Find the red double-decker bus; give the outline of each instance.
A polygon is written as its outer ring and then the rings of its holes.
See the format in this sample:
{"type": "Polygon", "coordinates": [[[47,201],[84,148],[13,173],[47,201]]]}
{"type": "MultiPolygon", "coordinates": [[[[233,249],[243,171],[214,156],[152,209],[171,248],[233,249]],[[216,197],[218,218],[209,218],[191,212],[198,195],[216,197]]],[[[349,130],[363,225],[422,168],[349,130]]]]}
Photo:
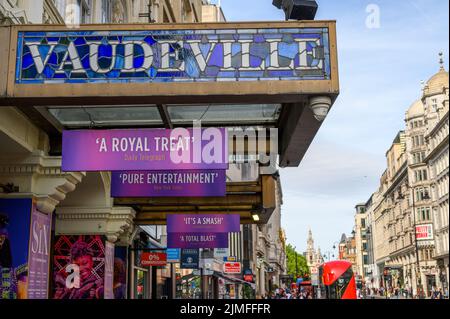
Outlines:
{"type": "Polygon", "coordinates": [[[356,285],[355,278],[352,268],[352,263],[345,261],[332,261],[322,264],[319,268],[319,281],[321,298],[332,299],[357,299],[356,285]]]}

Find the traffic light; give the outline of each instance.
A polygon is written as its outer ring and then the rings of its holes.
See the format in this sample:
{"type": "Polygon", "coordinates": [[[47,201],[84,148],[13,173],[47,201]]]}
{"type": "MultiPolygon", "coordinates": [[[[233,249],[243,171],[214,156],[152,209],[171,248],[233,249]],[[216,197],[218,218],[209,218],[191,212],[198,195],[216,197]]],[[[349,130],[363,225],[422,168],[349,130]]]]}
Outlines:
{"type": "Polygon", "coordinates": [[[318,7],[317,1],[313,0],[273,0],[273,5],[280,9],[281,9],[285,12],[286,20],[314,20],[318,7]]]}

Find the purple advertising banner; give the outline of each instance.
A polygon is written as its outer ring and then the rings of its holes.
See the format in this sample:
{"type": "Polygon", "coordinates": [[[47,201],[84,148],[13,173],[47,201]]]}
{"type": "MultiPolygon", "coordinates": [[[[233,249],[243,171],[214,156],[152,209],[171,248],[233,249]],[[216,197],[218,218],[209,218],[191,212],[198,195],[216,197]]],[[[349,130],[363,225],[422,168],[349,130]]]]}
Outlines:
{"type": "Polygon", "coordinates": [[[112,172],[111,197],[210,197],[214,196],[222,197],[226,195],[226,170],[199,170],[195,171],[189,170],[183,171],[145,171],[123,172],[112,172]]]}
{"type": "Polygon", "coordinates": [[[228,233],[168,233],[167,242],[167,248],[180,248],[184,249],[189,248],[189,249],[202,248],[228,248],[228,233]]]}
{"type": "Polygon", "coordinates": [[[114,244],[107,241],[105,243],[105,268],[104,291],[104,299],[114,299],[113,283],[114,269],[114,254],[115,246],[114,244]]]}
{"type": "MultiPolygon", "coordinates": [[[[167,214],[167,233],[219,233],[240,232],[240,215],[236,214],[232,215],[216,214],[200,214],[196,215],[178,214],[167,214]]],[[[215,247],[218,248],[226,248],[224,247],[215,247]]]]}
{"type": "Polygon", "coordinates": [[[28,299],[48,299],[47,293],[49,278],[49,260],[50,246],[51,224],[51,216],[40,212],[36,208],[34,203],[31,218],[31,228],[29,252],[29,266],[28,289],[28,299]]]}
{"type": "Polygon", "coordinates": [[[228,137],[226,128],[197,128],[191,129],[178,128],[174,129],[133,129],[111,130],[63,130],[62,155],[62,171],[115,171],[183,170],[228,169],[228,137]]]}

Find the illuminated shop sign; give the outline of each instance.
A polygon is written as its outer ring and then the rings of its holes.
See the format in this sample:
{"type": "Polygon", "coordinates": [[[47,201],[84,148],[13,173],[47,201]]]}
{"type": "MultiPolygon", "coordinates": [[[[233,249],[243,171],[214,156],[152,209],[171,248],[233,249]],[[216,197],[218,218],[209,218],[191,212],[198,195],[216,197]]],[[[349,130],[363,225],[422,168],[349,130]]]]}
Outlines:
{"type": "Polygon", "coordinates": [[[309,28],[292,28],[212,29],[182,30],[104,31],[52,31],[46,32],[22,31],[18,32],[16,75],[15,83],[123,83],[138,82],[142,83],[161,82],[210,82],[276,80],[330,80],[330,55],[329,29],[321,27],[309,28]]]}

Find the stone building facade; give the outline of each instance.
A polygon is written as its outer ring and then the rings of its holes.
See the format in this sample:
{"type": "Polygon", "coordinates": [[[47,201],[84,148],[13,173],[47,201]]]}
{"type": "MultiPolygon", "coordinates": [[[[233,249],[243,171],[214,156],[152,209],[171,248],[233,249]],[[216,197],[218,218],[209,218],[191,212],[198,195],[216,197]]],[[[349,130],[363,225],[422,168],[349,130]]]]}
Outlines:
{"type": "Polygon", "coordinates": [[[413,103],[408,109],[405,116],[405,130],[398,133],[386,155],[387,168],[380,179],[379,189],[372,196],[366,209],[372,216],[369,227],[373,230],[370,232],[371,252],[376,269],[371,276],[369,281],[374,282],[380,286],[406,289],[414,295],[430,295],[433,289],[441,288],[448,293],[448,172],[449,168],[448,153],[448,73],[444,68],[441,58],[441,68],[423,86],[421,98],[413,103]]]}

